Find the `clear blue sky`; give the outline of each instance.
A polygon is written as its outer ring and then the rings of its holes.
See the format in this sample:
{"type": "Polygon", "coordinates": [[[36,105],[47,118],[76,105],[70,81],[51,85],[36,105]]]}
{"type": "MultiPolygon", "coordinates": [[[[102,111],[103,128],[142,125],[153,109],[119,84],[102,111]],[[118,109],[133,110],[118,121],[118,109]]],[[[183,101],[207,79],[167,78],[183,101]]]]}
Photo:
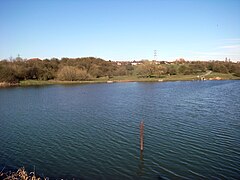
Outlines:
{"type": "Polygon", "coordinates": [[[90,56],[99,57],[108,60],[128,60],[153,59],[153,51],[157,49],[157,60],[174,60],[181,57],[190,60],[205,60],[216,59],[223,60],[227,57],[235,61],[240,59],[240,0],[28,0],[0,0],[0,59],[15,57],[19,54],[23,58],[39,57],[40,58],[83,57],[90,56]]]}

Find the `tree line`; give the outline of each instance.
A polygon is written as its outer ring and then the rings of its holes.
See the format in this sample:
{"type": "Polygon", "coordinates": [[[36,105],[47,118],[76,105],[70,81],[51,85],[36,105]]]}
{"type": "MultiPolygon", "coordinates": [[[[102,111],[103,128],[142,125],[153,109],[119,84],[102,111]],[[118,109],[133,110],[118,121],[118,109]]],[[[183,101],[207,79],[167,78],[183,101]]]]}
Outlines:
{"type": "Polygon", "coordinates": [[[174,75],[183,74],[181,75],[199,74],[210,71],[221,73],[230,73],[236,76],[240,77],[240,63],[236,63],[229,61],[186,61],[181,59],[171,63],[154,61],[140,61],[138,65],[134,65],[130,62],[123,62],[119,63],[110,61],[106,61],[100,58],[89,57],[77,58],[65,58],[59,59],[55,58],[42,60],[38,59],[34,59],[24,60],[19,57],[15,59],[0,61],[0,82],[17,83],[22,80],[49,80],[72,81],[77,81],[92,80],[97,78],[106,77],[111,78],[115,76],[137,76],[143,78],[154,77],[158,78],[167,75],[174,75]]]}

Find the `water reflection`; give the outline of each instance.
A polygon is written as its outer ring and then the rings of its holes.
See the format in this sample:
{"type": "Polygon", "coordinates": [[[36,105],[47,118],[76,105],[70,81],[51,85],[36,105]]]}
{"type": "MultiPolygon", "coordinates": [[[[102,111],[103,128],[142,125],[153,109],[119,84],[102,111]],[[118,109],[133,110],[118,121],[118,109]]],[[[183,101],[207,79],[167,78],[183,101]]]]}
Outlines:
{"type": "Polygon", "coordinates": [[[144,174],[144,160],[143,151],[140,151],[140,157],[138,167],[137,175],[139,176],[143,176],[144,174]]]}

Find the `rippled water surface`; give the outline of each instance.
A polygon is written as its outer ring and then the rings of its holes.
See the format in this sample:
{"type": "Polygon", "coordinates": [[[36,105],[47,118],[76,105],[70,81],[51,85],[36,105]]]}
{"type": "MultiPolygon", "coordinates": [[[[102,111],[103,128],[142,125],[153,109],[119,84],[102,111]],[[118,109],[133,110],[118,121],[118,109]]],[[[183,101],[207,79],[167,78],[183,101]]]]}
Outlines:
{"type": "Polygon", "coordinates": [[[119,83],[65,86],[59,85],[32,87],[26,87],[4,88],[0,89],[0,171],[3,167],[14,168],[24,166],[31,171],[35,167],[38,174],[52,178],[101,179],[240,179],[240,81],[206,81],[204,82],[175,82],[153,83],[119,83]],[[139,149],[139,124],[142,119],[145,124],[144,140],[145,144],[142,155],[139,149]]]}

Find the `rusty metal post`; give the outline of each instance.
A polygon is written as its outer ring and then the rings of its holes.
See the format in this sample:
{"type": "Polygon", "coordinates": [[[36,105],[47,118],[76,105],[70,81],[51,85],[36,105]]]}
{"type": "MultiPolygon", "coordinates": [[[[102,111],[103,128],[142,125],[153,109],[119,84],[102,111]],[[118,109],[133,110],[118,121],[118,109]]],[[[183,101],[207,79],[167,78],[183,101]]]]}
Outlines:
{"type": "Polygon", "coordinates": [[[144,133],[144,123],[145,122],[141,121],[140,126],[140,150],[143,151],[144,145],[144,141],[143,137],[144,133]]]}

